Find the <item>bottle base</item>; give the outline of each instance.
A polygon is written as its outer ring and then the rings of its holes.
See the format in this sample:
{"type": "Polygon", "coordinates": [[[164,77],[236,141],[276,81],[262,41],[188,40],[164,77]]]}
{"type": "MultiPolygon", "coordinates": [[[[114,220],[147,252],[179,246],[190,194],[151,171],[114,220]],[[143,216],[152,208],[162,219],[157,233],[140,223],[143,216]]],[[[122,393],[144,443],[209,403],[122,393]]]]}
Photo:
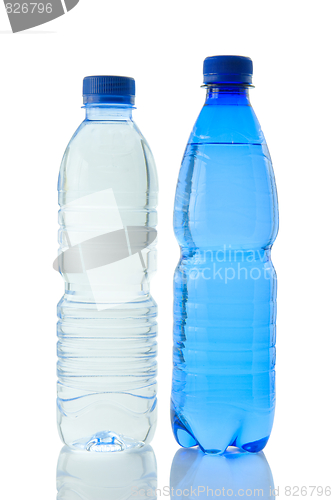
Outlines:
{"type": "Polygon", "coordinates": [[[135,440],[131,438],[122,435],[118,435],[110,431],[103,431],[97,433],[90,437],[81,439],[72,443],[67,443],[71,448],[93,452],[118,452],[130,449],[139,448],[144,447],[144,442],[135,440]]]}
{"type": "Polygon", "coordinates": [[[206,437],[201,440],[199,435],[197,439],[189,428],[188,424],[184,423],[177,415],[175,411],[171,409],[171,417],[173,433],[178,444],[185,448],[189,448],[197,446],[207,455],[224,455],[229,447],[235,447],[242,451],[252,453],[257,453],[263,450],[269,440],[269,436],[249,442],[244,442],[241,436],[241,432],[239,431],[240,435],[235,438],[234,436],[230,439],[227,435],[223,436],[220,435],[216,445],[220,441],[225,444],[219,448],[212,448],[206,444],[211,443],[211,438],[207,439],[206,433],[204,433],[206,437]]]}
{"type": "MultiPolygon", "coordinates": [[[[157,407],[155,397],[152,408],[150,398],[146,398],[148,402],[148,408],[139,408],[133,404],[127,406],[116,404],[113,399],[111,404],[109,399],[104,398],[98,393],[91,397],[96,397],[97,401],[86,401],[85,397],[68,398],[65,402],[58,397],[57,411],[58,429],[59,435],[64,444],[73,449],[97,452],[120,452],[128,449],[139,448],[151,442],[156,428],[157,407]]],[[[131,403],[136,403],[135,398],[131,397],[131,403]]]]}

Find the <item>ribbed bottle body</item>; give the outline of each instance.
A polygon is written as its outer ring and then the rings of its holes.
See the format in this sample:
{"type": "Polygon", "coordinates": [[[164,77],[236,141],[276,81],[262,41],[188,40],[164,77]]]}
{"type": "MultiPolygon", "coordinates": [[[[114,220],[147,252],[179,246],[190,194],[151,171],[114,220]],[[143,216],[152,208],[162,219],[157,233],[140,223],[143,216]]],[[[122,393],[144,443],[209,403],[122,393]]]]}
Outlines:
{"type": "Polygon", "coordinates": [[[62,274],[65,281],[65,294],[58,305],[58,426],[61,437],[66,444],[88,450],[115,451],[140,445],[151,440],[156,424],[156,363],[157,307],[149,292],[149,281],[156,267],[155,229],[157,222],[156,208],[158,187],[155,166],[149,147],[129,115],[106,108],[99,109],[80,126],[66,150],[60,171],[59,182],[59,238],[62,274]]]}
{"type": "Polygon", "coordinates": [[[258,451],[265,446],[271,431],[275,405],[275,369],[276,274],[271,261],[271,247],[276,237],[278,222],[276,186],[268,149],[256,118],[244,91],[244,95],[223,94],[218,98],[208,99],[196,123],[183,158],[175,199],[174,226],[176,236],[181,248],[181,257],[174,276],[174,360],[172,402],[172,423],[176,438],[182,446],[200,445],[207,453],[223,453],[230,444],[251,451],[258,451]]]}

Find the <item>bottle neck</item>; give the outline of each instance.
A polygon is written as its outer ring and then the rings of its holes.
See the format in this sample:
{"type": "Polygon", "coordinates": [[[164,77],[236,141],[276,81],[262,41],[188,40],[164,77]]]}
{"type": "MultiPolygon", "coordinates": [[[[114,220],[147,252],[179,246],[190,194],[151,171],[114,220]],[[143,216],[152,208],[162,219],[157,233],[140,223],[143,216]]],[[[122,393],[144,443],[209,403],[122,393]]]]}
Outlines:
{"type": "Polygon", "coordinates": [[[86,111],[86,120],[94,121],[127,121],[132,119],[132,114],[133,106],[129,105],[123,105],[123,106],[108,104],[100,104],[89,104],[85,106],[86,111]]]}
{"type": "Polygon", "coordinates": [[[249,88],[244,86],[236,86],[230,87],[223,85],[208,85],[207,89],[205,105],[224,105],[251,106],[249,96],[249,88]]]}

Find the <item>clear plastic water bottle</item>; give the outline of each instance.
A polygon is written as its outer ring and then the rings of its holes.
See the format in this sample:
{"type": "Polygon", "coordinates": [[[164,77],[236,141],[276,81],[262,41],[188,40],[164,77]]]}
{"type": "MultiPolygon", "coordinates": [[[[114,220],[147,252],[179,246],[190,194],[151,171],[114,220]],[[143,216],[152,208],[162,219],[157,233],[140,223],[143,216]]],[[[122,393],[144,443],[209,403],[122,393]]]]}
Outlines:
{"type": "Polygon", "coordinates": [[[181,249],[181,257],[174,276],[174,362],[171,415],[174,434],[179,444],[188,447],[198,444],[206,453],[223,453],[230,444],[254,453],[264,448],[271,433],[275,404],[275,350],[276,276],[271,260],[271,248],[277,234],[278,224],[277,194],[270,156],[261,128],[249,100],[249,88],[252,82],[252,62],[249,58],[237,56],[213,56],[204,61],[204,83],[207,90],[206,101],[192,131],[183,159],[176,192],[174,215],[174,230],[181,249]]]}
{"type": "Polygon", "coordinates": [[[146,141],[132,119],[136,83],[132,78],[112,76],[92,76],[84,79],[83,90],[86,118],[75,133],[64,154],[59,177],[59,237],[60,251],[55,266],[62,274],[65,281],[65,293],[58,305],[58,427],[62,439],[67,445],[89,450],[104,451],[116,451],[148,443],[152,438],[156,423],[156,304],[150,294],[149,281],[155,269],[156,252],[155,243],[157,216],[156,210],[158,186],[155,166],[152,154],[146,141]]]}

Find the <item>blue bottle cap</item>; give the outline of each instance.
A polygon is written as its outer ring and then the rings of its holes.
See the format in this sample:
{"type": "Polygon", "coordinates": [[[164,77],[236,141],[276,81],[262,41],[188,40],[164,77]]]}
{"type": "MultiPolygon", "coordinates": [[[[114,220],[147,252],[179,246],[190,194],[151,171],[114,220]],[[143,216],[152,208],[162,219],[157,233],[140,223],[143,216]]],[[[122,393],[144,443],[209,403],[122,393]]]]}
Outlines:
{"type": "Polygon", "coordinates": [[[83,100],[84,104],[95,103],[106,103],[125,104],[134,105],[135,99],[135,81],[133,78],[120,76],[89,76],[84,78],[83,83],[83,100]]]}
{"type": "Polygon", "coordinates": [[[225,84],[229,83],[232,84],[252,85],[253,64],[252,61],[249,57],[220,55],[218,56],[207,57],[204,61],[203,68],[204,80],[204,84],[212,84],[216,83],[225,84]]]}

